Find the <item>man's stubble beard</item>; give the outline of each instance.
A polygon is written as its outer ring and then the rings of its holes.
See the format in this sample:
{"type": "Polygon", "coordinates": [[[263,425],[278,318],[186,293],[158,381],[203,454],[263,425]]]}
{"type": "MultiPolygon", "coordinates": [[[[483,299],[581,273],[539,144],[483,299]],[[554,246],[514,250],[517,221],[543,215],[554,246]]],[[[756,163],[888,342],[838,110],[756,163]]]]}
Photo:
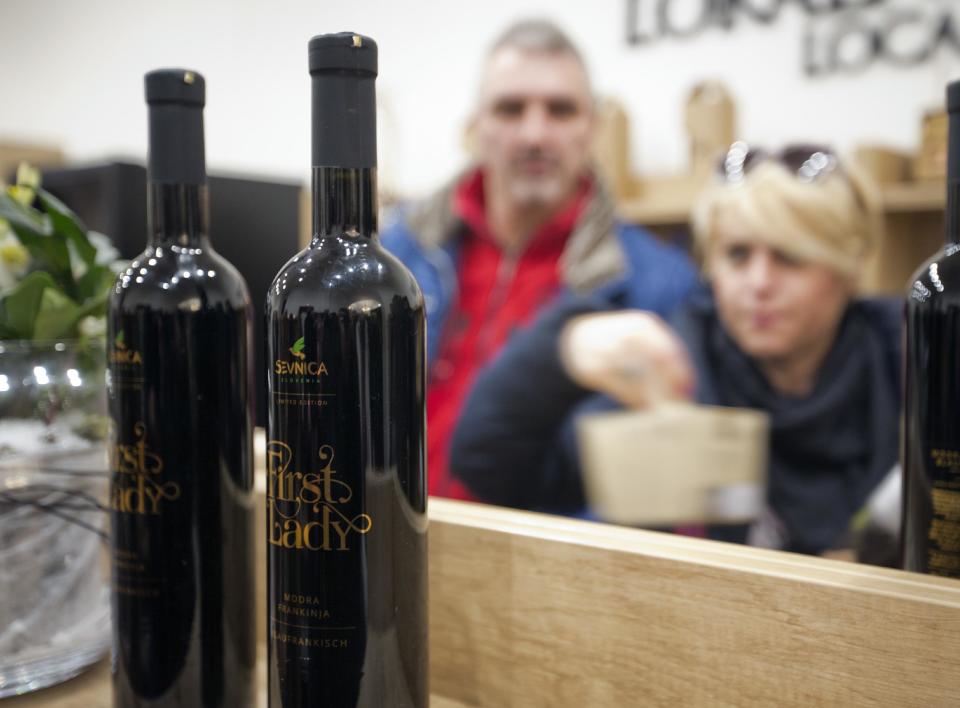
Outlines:
{"type": "Polygon", "coordinates": [[[540,179],[510,176],[508,186],[508,192],[512,201],[516,207],[541,210],[551,208],[559,208],[571,195],[574,189],[574,184],[569,183],[558,176],[550,176],[540,179]]]}

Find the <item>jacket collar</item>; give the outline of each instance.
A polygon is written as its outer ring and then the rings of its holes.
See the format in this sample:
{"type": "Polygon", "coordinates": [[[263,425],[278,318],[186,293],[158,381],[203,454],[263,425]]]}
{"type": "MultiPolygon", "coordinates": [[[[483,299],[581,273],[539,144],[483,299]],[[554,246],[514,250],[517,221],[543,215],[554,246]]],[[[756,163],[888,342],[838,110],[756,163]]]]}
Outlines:
{"type": "MultiPolygon", "coordinates": [[[[627,271],[626,255],[618,238],[615,206],[601,178],[594,172],[591,176],[594,182],[593,193],[576,224],[559,262],[561,283],[574,292],[582,293],[593,289],[603,283],[622,277],[627,271]]],[[[406,218],[409,227],[420,245],[425,249],[442,248],[456,242],[463,234],[467,227],[451,208],[454,193],[461,181],[476,170],[475,166],[459,174],[431,196],[413,206],[406,218]]]]}

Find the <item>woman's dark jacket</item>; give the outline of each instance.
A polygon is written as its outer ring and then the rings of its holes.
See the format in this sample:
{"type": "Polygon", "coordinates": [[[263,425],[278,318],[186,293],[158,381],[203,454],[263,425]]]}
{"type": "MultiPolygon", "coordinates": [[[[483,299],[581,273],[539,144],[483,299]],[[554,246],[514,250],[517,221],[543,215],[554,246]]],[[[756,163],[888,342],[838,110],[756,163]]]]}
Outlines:
{"type": "MultiPolygon", "coordinates": [[[[810,394],[799,399],[775,393],[755,365],[721,328],[711,295],[705,289],[691,298],[670,320],[690,352],[697,376],[696,400],[706,404],[754,408],[768,412],[771,423],[767,503],[786,530],[786,550],[816,554],[831,547],[846,533],[853,515],[897,461],[898,437],[901,304],[890,300],[859,300],[850,305],[810,394]]],[[[618,304],[595,299],[569,299],[555,306],[527,329],[516,334],[497,359],[482,372],[475,383],[454,436],[450,467],[481,500],[500,505],[570,514],[587,513],[574,428],[575,418],[590,412],[620,408],[615,401],[582,388],[570,380],[559,361],[557,340],[564,323],[577,314],[616,309],[618,304]]],[[[715,536],[745,542],[745,527],[717,531],[715,536]]]]}

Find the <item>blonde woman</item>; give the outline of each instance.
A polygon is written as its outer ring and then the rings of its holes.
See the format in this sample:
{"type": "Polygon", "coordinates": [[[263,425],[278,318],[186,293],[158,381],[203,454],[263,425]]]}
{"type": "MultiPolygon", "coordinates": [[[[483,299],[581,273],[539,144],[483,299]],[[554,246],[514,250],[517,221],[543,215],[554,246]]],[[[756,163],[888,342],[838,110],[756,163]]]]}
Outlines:
{"type": "Polygon", "coordinates": [[[712,529],[716,538],[818,554],[843,544],[852,518],[897,461],[899,395],[899,307],[895,302],[857,299],[858,277],[876,234],[872,194],[861,179],[828,149],[798,146],[771,155],[736,142],[723,161],[717,182],[699,198],[692,227],[706,285],[666,323],[649,312],[630,309],[629,297],[566,301],[514,338],[505,351],[477,380],[454,438],[452,470],[483,500],[506,505],[571,513],[586,512],[571,418],[586,411],[623,406],[641,408],[662,397],[693,398],[704,403],[764,409],[772,417],[766,515],[754,526],[712,529]]]}

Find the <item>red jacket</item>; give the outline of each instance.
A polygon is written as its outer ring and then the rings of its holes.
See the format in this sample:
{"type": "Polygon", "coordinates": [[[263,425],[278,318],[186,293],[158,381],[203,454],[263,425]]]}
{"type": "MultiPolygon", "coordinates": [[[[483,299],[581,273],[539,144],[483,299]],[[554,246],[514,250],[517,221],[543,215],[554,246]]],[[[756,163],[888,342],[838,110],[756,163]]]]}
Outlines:
{"type": "Polygon", "coordinates": [[[486,217],[483,174],[478,170],[467,175],[456,187],[452,195],[452,211],[466,226],[460,245],[457,269],[458,297],[442,332],[438,354],[430,372],[427,403],[429,494],[437,496],[464,499],[472,498],[466,488],[449,474],[448,463],[450,440],[466,397],[480,368],[496,355],[512,331],[530,321],[558,292],[561,282],[558,265],[569,238],[592,194],[592,183],[587,179],[569,203],[527,241],[522,250],[516,253],[503,252],[492,234],[486,217]]]}

